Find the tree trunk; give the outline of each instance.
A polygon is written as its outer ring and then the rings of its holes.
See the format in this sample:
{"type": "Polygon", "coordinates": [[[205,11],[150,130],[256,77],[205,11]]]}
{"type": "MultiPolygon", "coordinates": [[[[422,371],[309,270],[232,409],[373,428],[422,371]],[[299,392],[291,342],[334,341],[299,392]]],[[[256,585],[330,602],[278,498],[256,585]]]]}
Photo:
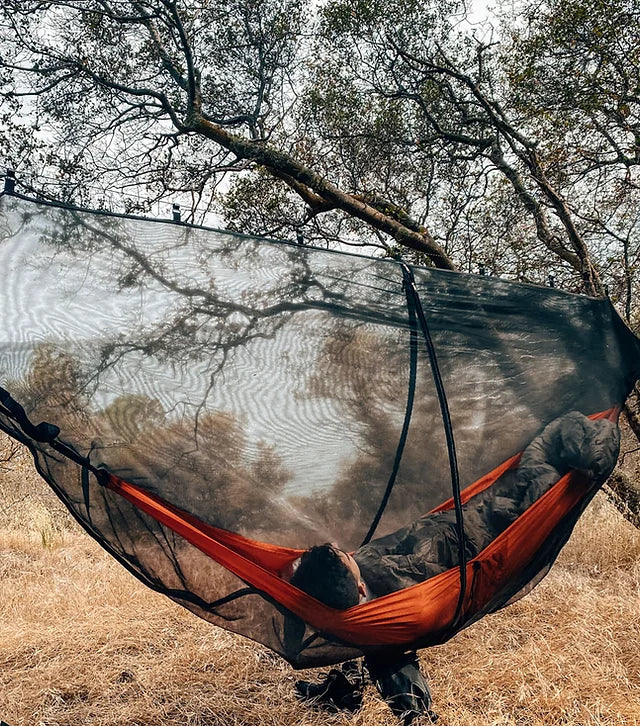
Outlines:
{"type": "Polygon", "coordinates": [[[622,514],[626,520],[633,524],[636,528],[640,529],[640,490],[625,473],[617,468],[606,483],[604,490],[609,499],[622,514]]]}
{"type": "MultiPolygon", "coordinates": [[[[613,473],[604,487],[605,492],[610,500],[628,521],[640,530],[640,485],[618,467],[613,473]]],[[[623,412],[635,439],[640,443],[640,418],[634,409],[633,398],[638,399],[638,385],[636,384],[634,390],[623,408],[623,412]]]]}

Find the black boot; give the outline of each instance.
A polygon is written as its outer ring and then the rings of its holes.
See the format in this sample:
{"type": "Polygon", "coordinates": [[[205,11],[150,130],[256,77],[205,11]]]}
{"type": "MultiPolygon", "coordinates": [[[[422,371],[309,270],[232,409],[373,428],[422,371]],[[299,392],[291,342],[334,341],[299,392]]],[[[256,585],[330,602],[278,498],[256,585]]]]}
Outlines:
{"type": "MultiPolygon", "coordinates": [[[[307,701],[311,706],[334,713],[343,710],[353,712],[358,711],[362,704],[363,681],[358,672],[357,677],[349,677],[342,671],[337,669],[332,669],[322,682],[316,683],[305,681],[297,681],[294,686],[298,697],[307,701]]],[[[347,673],[352,676],[352,671],[348,668],[347,673]]]]}
{"type": "Polygon", "coordinates": [[[418,658],[415,652],[394,656],[366,656],[365,661],[370,677],[393,712],[404,726],[414,723],[435,723],[438,717],[431,709],[432,700],[428,684],[420,669],[418,658]]]}

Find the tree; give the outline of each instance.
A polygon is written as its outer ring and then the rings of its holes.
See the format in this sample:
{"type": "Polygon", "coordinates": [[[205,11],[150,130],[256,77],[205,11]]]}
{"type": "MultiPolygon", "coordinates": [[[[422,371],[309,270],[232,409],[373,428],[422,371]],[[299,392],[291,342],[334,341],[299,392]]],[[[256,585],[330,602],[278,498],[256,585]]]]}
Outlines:
{"type": "MultiPolygon", "coordinates": [[[[2,11],[2,40],[3,96],[11,104],[3,122],[20,110],[20,99],[31,99],[34,105],[29,113],[44,123],[48,132],[58,134],[61,168],[83,182],[90,166],[101,167],[101,173],[112,174],[115,161],[136,184],[144,175],[152,185],[159,183],[162,192],[180,187],[180,174],[187,173],[191,187],[201,194],[212,175],[230,170],[241,171],[257,165],[282,181],[314,211],[340,210],[407,246],[425,253],[438,266],[453,268],[453,263],[425,228],[386,200],[370,198],[340,187],[294,152],[290,142],[288,109],[296,101],[296,77],[306,49],[305,34],[309,29],[308,10],[300,0],[277,0],[259,5],[245,0],[230,0],[221,3],[151,0],[70,2],[8,1],[2,11]],[[195,168],[190,163],[191,154],[208,153],[209,162],[195,168]],[[129,139],[137,140],[127,150],[129,139]]],[[[22,134],[20,148],[30,154],[39,126],[22,134]]]]}
{"type": "MultiPolygon", "coordinates": [[[[424,4],[411,0],[331,0],[318,7],[303,0],[271,0],[258,6],[245,0],[217,3],[171,0],[10,2],[4,3],[1,44],[2,94],[9,107],[3,122],[10,127],[8,155],[17,166],[26,159],[58,169],[70,197],[87,196],[86,186],[146,187],[156,199],[188,191],[195,214],[221,204],[233,226],[258,233],[303,233],[308,239],[373,244],[392,254],[404,245],[423,255],[418,260],[449,268],[477,269],[478,265],[528,281],[543,282],[552,271],[560,285],[600,295],[606,282],[629,314],[636,251],[629,236],[634,198],[620,184],[618,165],[629,171],[633,154],[588,160],[602,178],[594,189],[622,202],[617,217],[588,205],[594,194],[593,169],[575,167],[576,143],[599,135],[622,148],[607,124],[589,125],[590,108],[583,104],[561,118],[551,110],[562,95],[556,76],[540,73],[540,48],[546,48],[547,66],[558,67],[569,42],[578,68],[607,44],[590,42],[602,25],[610,35],[626,16],[619,8],[587,0],[574,0],[572,12],[552,2],[525,8],[529,22],[524,31],[512,23],[499,31],[465,25],[465,8],[460,2],[424,4]],[[561,29],[575,27],[571,13],[578,19],[598,15],[598,29],[587,22],[575,39],[561,29]],[[228,175],[236,174],[227,194],[228,175]]],[[[599,86],[610,88],[620,75],[585,75],[583,98],[600,97],[599,86]]],[[[635,27],[627,22],[624,43],[609,44],[612,68],[619,67],[634,39],[635,27]]],[[[636,111],[629,93],[616,117],[626,124],[636,111]]]]}
{"type": "Polygon", "coordinates": [[[596,0],[573,0],[561,3],[554,0],[546,5],[528,8],[526,15],[526,32],[514,33],[510,47],[513,62],[508,74],[515,109],[527,119],[527,124],[538,141],[538,154],[547,157],[546,174],[563,192],[568,208],[583,236],[599,259],[604,274],[608,273],[626,318],[630,321],[638,253],[637,227],[639,146],[640,136],[640,63],[637,3],[622,0],[606,3],[596,0]],[[615,256],[610,253],[615,246],[619,250],[615,256]]]}
{"type": "MultiPolygon", "coordinates": [[[[444,268],[488,272],[545,285],[550,274],[565,289],[601,296],[607,287],[631,325],[637,324],[632,302],[637,289],[638,245],[639,32],[633,0],[524,3],[522,20],[478,27],[468,23],[462,2],[426,3],[415,0],[328,0],[320,5],[302,0],[225,0],[216,3],[205,0],[6,0],[0,12],[0,93],[4,101],[5,152],[15,166],[53,167],[67,186],[67,197],[84,201],[92,185],[151,191],[151,199],[189,194],[193,217],[215,207],[235,228],[256,233],[297,234],[314,241],[366,244],[444,268]]],[[[640,436],[640,421],[629,408],[629,419],[640,436]]]]}
{"type": "MultiPolygon", "coordinates": [[[[637,330],[638,320],[632,301],[637,298],[637,271],[640,258],[640,239],[638,235],[638,204],[640,200],[640,50],[637,2],[630,1],[572,0],[567,2],[553,1],[527,9],[525,31],[513,33],[511,47],[512,66],[508,76],[514,95],[514,107],[523,115],[540,140],[539,146],[548,157],[548,175],[561,185],[569,202],[567,206],[612,286],[612,299],[617,302],[627,322],[637,330]]],[[[620,492],[614,499],[617,505],[635,511],[632,521],[638,522],[638,492],[618,477],[611,485],[620,492]]],[[[626,417],[636,437],[640,439],[639,392],[637,386],[625,410],[626,417]]]]}

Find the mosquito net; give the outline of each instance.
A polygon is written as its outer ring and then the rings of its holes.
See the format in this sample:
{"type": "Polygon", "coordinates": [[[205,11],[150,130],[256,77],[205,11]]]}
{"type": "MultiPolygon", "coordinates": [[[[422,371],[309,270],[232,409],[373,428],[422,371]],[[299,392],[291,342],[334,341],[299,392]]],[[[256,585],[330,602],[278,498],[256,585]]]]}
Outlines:
{"type": "Polygon", "coordinates": [[[608,301],[482,277],[440,271],[208,229],[62,208],[5,194],[0,201],[0,428],[32,449],[38,470],[85,529],[138,578],[209,621],[262,642],[300,667],[335,662],[371,649],[416,647],[445,640],[470,622],[519,596],[546,572],[602,477],[545,488],[546,506],[496,525],[476,548],[478,524],[476,501],[488,510],[517,485],[518,457],[553,422],[571,412],[613,419],[638,375],[640,346],[608,301]],[[379,543],[401,540],[414,522],[447,521],[447,548],[437,539],[442,567],[373,594],[375,599],[343,612],[333,611],[289,584],[285,572],[310,545],[332,541],[355,554],[373,582],[390,551],[379,543]],[[303,622],[294,647],[287,640],[288,625],[303,622]]]}

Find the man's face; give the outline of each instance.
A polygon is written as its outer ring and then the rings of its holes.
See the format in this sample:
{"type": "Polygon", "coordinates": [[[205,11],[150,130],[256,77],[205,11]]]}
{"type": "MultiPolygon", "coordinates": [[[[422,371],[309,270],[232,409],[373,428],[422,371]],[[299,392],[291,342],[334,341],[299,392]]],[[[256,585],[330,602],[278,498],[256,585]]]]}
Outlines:
{"type": "Polygon", "coordinates": [[[358,565],[354,558],[348,553],[340,549],[336,544],[332,543],[332,546],[344,564],[354,577],[356,581],[360,595],[366,598],[366,590],[365,585],[362,579],[360,570],[358,565]]]}

